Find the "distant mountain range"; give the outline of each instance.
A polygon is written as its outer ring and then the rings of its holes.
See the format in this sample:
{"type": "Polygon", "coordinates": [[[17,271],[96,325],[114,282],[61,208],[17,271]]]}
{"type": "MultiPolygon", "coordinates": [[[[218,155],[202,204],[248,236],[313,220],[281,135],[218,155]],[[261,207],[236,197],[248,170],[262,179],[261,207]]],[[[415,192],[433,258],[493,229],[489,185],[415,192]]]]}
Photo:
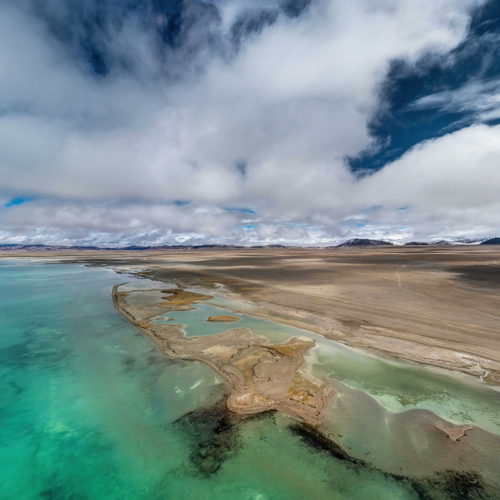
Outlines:
{"type": "MultiPolygon", "coordinates": [[[[454,245],[500,245],[500,238],[496,237],[481,241],[480,239],[462,239],[453,241],[451,240],[442,240],[427,242],[412,241],[404,244],[406,246],[422,246],[431,245],[435,246],[454,245]]],[[[392,242],[383,240],[365,239],[350,239],[336,246],[339,247],[362,247],[385,246],[396,245],[392,242]]]]}
{"type": "Polygon", "coordinates": [[[394,243],[382,240],[364,239],[350,239],[336,246],[339,247],[356,247],[379,246],[389,246],[394,243]]]}
{"type": "Polygon", "coordinates": [[[0,251],[15,250],[39,250],[43,251],[66,250],[92,250],[135,251],[154,250],[177,249],[198,249],[225,248],[232,249],[245,248],[242,246],[216,245],[172,245],[150,246],[137,246],[135,245],[123,247],[109,247],[87,246],[46,245],[43,244],[0,244],[0,251]]]}
{"type": "MultiPolygon", "coordinates": [[[[238,245],[219,245],[215,244],[197,245],[172,245],[142,246],[134,245],[123,247],[76,246],[56,245],[32,244],[10,244],[0,244],[0,251],[18,250],[35,251],[87,250],[102,251],[139,251],[154,250],[158,251],[165,250],[192,250],[215,249],[238,249],[251,248],[255,249],[264,248],[299,248],[301,247],[291,245],[289,246],[277,244],[269,245],[244,246],[238,245]]],[[[442,240],[430,242],[424,242],[414,241],[403,244],[406,246],[445,245],[500,245],[500,237],[496,237],[485,240],[460,240],[452,241],[442,240]]],[[[330,248],[361,247],[400,246],[390,241],[372,239],[356,238],[342,242],[339,245],[327,247],[330,248]]]]}
{"type": "Polygon", "coordinates": [[[218,245],[214,244],[198,245],[170,245],[148,246],[140,246],[134,245],[123,247],[109,247],[87,246],[48,245],[40,244],[0,244],[0,251],[17,250],[33,250],[46,251],[69,250],[86,250],[119,251],[136,251],[155,250],[184,249],[188,250],[207,249],[232,249],[255,248],[288,248],[283,245],[271,245],[253,246],[249,247],[234,245],[218,245]]]}
{"type": "Polygon", "coordinates": [[[481,242],[481,245],[500,245],[500,239],[499,237],[495,237],[481,242]]]}

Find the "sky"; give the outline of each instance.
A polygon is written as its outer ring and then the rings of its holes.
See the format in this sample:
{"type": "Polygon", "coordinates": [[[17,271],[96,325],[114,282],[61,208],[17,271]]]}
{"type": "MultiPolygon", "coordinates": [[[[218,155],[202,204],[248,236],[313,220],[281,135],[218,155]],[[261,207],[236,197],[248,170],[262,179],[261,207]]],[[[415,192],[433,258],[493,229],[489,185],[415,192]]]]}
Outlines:
{"type": "Polygon", "coordinates": [[[500,236],[500,1],[490,0],[3,0],[0,5],[0,243],[23,243],[112,246],[188,244],[241,244],[331,245],[350,238],[386,239],[395,242],[473,239],[500,236]]]}

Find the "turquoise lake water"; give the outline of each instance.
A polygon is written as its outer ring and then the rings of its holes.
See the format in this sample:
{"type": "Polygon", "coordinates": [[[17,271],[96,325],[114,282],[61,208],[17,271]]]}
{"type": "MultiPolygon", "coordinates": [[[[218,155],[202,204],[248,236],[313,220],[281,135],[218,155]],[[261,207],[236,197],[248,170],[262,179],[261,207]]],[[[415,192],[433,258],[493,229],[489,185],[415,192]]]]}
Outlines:
{"type": "Polygon", "coordinates": [[[252,329],[256,333],[266,336],[270,340],[276,342],[282,342],[293,336],[304,335],[313,338],[317,338],[318,336],[302,330],[284,325],[273,323],[268,321],[242,314],[237,313],[212,305],[209,301],[196,303],[192,305],[193,309],[185,311],[173,311],[157,317],[155,321],[170,323],[172,318],[172,324],[179,324],[183,325],[186,337],[201,336],[216,334],[230,329],[243,327],[252,329]],[[209,316],[221,315],[221,314],[233,316],[239,318],[239,320],[231,323],[211,322],[206,321],[209,316]]]}
{"type": "MultiPolygon", "coordinates": [[[[0,499],[277,499],[395,499],[420,498],[412,483],[351,461],[338,459],[319,447],[312,446],[291,428],[292,419],[279,415],[256,418],[237,425],[226,422],[213,406],[225,393],[224,385],[214,371],[199,363],[168,360],[155,351],[154,345],[116,312],[111,301],[111,286],[132,279],[103,268],[89,268],[74,264],[48,264],[0,260],[0,499]]],[[[368,368],[347,369],[354,359],[336,365],[319,358],[326,353],[318,352],[309,361],[313,368],[362,388],[365,376],[370,375],[368,390],[395,401],[401,388],[391,386],[389,378],[368,368]]],[[[424,390],[417,385],[411,393],[409,404],[420,398],[424,390]]],[[[476,396],[493,413],[497,407],[485,397],[476,396]]],[[[402,381],[411,389],[418,379],[409,377],[402,381]]],[[[443,379],[432,382],[442,388],[443,379]]],[[[452,498],[443,493],[434,498],[452,498]]]]}

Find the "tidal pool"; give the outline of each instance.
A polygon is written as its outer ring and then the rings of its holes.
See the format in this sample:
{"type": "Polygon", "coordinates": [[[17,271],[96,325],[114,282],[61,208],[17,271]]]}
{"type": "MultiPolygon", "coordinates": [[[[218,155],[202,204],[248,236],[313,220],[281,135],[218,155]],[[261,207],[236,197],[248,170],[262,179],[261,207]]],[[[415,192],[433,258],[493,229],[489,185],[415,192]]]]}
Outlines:
{"type": "MultiPolygon", "coordinates": [[[[294,336],[305,336],[313,338],[317,338],[318,336],[309,332],[238,313],[211,304],[210,301],[196,303],[192,305],[193,309],[185,311],[173,311],[157,317],[156,321],[183,325],[186,338],[190,337],[210,335],[222,332],[230,329],[243,327],[248,328],[259,334],[263,335],[271,341],[276,342],[282,342],[294,336]],[[215,322],[207,322],[208,316],[229,315],[239,318],[239,320],[231,323],[215,322]]],[[[204,294],[212,292],[204,290],[204,294]]]]}
{"type": "MultiPolygon", "coordinates": [[[[335,455],[306,439],[293,429],[293,419],[280,415],[268,415],[239,422],[228,422],[213,408],[226,392],[221,380],[211,369],[197,362],[183,362],[166,359],[157,352],[152,342],[134,328],[114,310],[110,291],[114,284],[134,280],[104,268],[90,268],[75,264],[50,264],[0,260],[0,498],[5,499],[310,499],[395,499],[420,498],[419,488],[411,481],[335,455]]],[[[357,368],[349,374],[347,361],[343,373],[335,372],[329,362],[316,359],[311,364],[323,367],[324,373],[362,387],[364,373],[357,368]]],[[[376,392],[394,394],[399,381],[379,376],[376,392]]],[[[265,321],[243,318],[240,323],[256,321],[253,328],[266,330],[265,321]]],[[[438,489],[435,498],[453,498],[447,492],[438,489]]],[[[188,314],[182,321],[191,324],[188,314]]],[[[413,395],[409,404],[419,398],[413,395]]],[[[206,311],[195,313],[202,317],[206,311]]]]}

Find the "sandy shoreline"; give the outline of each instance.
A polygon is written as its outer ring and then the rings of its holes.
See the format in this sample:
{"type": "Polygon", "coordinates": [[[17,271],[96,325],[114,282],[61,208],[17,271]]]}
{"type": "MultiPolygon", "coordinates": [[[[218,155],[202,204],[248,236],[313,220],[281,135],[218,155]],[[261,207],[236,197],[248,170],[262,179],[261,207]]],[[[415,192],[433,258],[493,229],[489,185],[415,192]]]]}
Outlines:
{"type": "Polygon", "coordinates": [[[112,292],[113,302],[118,311],[153,341],[162,353],[170,358],[199,361],[208,365],[223,377],[229,390],[229,395],[226,402],[228,410],[240,415],[253,415],[271,410],[277,410],[299,418],[310,425],[317,426],[322,422],[324,410],[330,398],[336,392],[327,381],[318,381],[299,370],[304,362],[303,354],[314,345],[314,341],[295,337],[282,344],[275,344],[246,328],[235,328],[216,334],[189,338],[184,336],[183,326],[155,322],[154,317],[165,313],[192,309],[192,304],[212,298],[210,296],[186,291],[181,289],[145,290],[121,291],[119,285],[115,285],[112,292]]]}

